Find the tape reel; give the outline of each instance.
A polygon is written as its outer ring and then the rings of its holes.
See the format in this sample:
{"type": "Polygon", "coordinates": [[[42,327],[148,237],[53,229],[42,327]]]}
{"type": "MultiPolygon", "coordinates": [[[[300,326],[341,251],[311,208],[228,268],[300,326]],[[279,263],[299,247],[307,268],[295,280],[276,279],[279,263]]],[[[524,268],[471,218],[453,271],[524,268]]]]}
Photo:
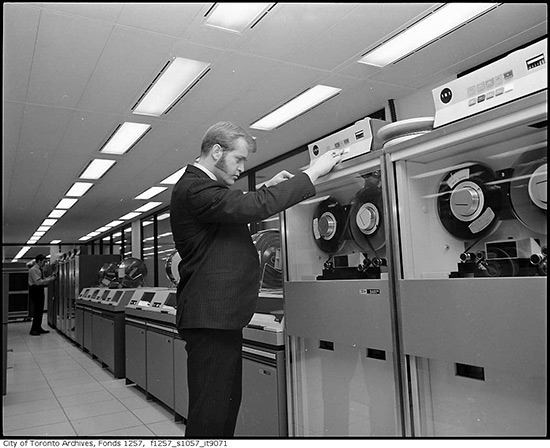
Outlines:
{"type": "Polygon", "coordinates": [[[342,247],[345,241],[343,237],[346,227],[347,213],[344,208],[336,198],[329,197],[318,205],[314,213],[312,223],[312,227],[314,239],[318,247],[323,251],[330,254],[335,253],[342,247]]]}
{"type": "Polygon", "coordinates": [[[253,242],[258,252],[261,272],[261,287],[268,289],[276,289],[281,288],[283,283],[281,266],[280,265],[280,234],[278,230],[274,229],[267,229],[256,233],[252,237],[253,242]]]}
{"type": "Polygon", "coordinates": [[[510,184],[510,199],[513,212],[517,219],[530,229],[541,234],[547,234],[547,148],[540,148],[536,150],[527,152],[521,155],[513,166],[513,171],[510,184]]]}
{"type": "Polygon", "coordinates": [[[385,238],[382,194],[380,182],[380,178],[376,176],[370,176],[365,179],[365,186],[352,199],[350,212],[349,223],[350,232],[355,243],[364,251],[372,250],[377,251],[383,248],[386,242],[385,238]]]}
{"type": "Polygon", "coordinates": [[[165,271],[168,278],[176,287],[179,283],[180,277],[179,271],[178,266],[181,260],[181,257],[176,249],[168,258],[165,264],[165,271]]]}
{"type": "Polygon", "coordinates": [[[502,206],[502,193],[499,185],[492,184],[497,178],[495,173],[488,167],[480,163],[472,162],[448,173],[440,183],[437,204],[438,215],[443,226],[449,233],[463,240],[470,240],[479,238],[490,233],[499,222],[499,217],[502,206]]]}

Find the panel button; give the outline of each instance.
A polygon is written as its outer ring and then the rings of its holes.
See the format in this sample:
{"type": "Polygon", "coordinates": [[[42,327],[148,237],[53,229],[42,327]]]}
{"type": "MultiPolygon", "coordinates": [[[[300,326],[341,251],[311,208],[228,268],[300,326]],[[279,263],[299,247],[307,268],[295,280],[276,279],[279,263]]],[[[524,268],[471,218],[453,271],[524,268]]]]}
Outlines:
{"type": "Polygon", "coordinates": [[[513,77],[513,70],[509,70],[503,74],[504,80],[506,82],[510,81],[513,77]]]}

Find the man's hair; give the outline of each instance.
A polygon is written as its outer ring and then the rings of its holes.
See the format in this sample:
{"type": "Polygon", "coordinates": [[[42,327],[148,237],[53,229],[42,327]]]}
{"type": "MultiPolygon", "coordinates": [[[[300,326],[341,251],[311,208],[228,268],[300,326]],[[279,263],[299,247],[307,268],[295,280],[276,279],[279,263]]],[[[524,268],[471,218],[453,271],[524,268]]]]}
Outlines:
{"type": "Polygon", "coordinates": [[[201,146],[201,154],[205,156],[216,143],[223,147],[224,152],[233,150],[232,143],[240,138],[244,139],[247,143],[249,152],[253,153],[257,150],[256,142],[253,136],[241,127],[230,122],[218,122],[209,128],[204,135],[201,146]]]}
{"type": "Polygon", "coordinates": [[[43,254],[39,254],[35,257],[35,261],[38,262],[39,262],[46,259],[46,258],[43,254]]]}

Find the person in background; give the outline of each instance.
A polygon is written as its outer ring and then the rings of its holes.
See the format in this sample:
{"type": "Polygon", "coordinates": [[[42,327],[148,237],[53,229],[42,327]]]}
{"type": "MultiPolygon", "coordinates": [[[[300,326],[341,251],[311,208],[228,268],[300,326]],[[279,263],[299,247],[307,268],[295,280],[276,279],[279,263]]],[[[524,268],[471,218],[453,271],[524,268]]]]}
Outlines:
{"type": "Polygon", "coordinates": [[[30,335],[37,336],[45,333],[49,333],[49,331],[42,328],[42,320],[44,312],[45,290],[45,286],[55,279],[55,275],[44,278],[43,272],[43,268],[46,262],[46,257],[42,254],[40,254],[35,257],[35,263],[30,268],[28,273],[29,295],[30,300],[33,306],[32,321],[30,335]]]}
{"type": "Polygon", "coordinates": [[[233,437],[241,401],[242,381],[242,329],[248,324],[254,313],[258,297],[260,282],[259,259],[247,224],[265,219],[315,195],[314,181],[330,171],[341,159],[341,151],[327,152],[308,168],[295,175],[283,170],[258,190],[246,193],[230,188],[243,172],[250,153],[256,152],[256,140],[246,131],[233,123],[221,122],[209,128],[203,137],[200,156],[196,162],[187,166],[185,172],[172,191],[170,217],[173,236],[180,258],[176,324],[179,334],[186,343],[188,358],[188,377],[189,405],[185,438],[224,438],[233,437]]]}

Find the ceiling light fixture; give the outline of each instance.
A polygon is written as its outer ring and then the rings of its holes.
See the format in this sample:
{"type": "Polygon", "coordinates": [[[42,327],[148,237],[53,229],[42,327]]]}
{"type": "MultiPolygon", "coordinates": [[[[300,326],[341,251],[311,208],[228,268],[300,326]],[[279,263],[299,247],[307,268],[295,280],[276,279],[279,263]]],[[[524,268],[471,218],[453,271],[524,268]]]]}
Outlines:
{"type": "Polygon", "coordinates": [[[339,88],[321,85],[318,85],[309,89],[286,103],[277,109],[258,120],[250,125],[250,128],[269,131],[277,128],[297,117],[307,112],[317,106],[337,95],[342,90],[339,88]]]}
{"type": "Polygon", "coordinates": [[[64,209],[66,210],[72,207],[78,200],[79,199],[73,198],[65,198],[61,200],[58,203],[55,208],[58,209],[64,209]]]}
{"type": "Polygon", "coordinates": [[[122,155],[128,151],[139,142],[152,127],[148,124],[140,123],[126,122],[119,126],[100,150],[101,153],[122,155]]]}
{"type": "Polygon", "coordinates": [[[57,210],[52,210],[48,216],[48,218],[60,218],[68,211],[66,210],[59,210],[55,209],[57,210]]]}
{"type": "Polygon", "coordinates": [[[497,3],[448,3],[439,8],[395,36],[363,55],[358,62],[378,67],[382,67],[402,59],[417,50],[440,38],[498,5],[497,3]]]}
{"type": "Polygon", "coordinates": [[[171,175],[159,183],[162,184],[166,184],[175,185],[182,176],[184,173],[186,169],[186,167],[184,167],[179,170],[171,175]]]}
{"type": "Polygon", "coordinates": [[[59,220],[55,219],[46,219],[42,222],[41,226],[47,226],[51,227],[51,226],[55,225],[55,223],[59,220]]]}
{"type": "Polygon", "coordinates": [[[115,227],[123,223],[123,221],[119,220],[115,220],[105,225],[106,226],[110,228],[115,227]]]}
{"type": "Polygon", "coordinates": [[[193,60],[180,57],[176,57],[166,64],[132,109],[134,114],[147,115],[157,117],[169,111],[209,70],[210,63],[193,60]]]}
{"type": "Polygon", "coordinates": [[[94,184],[89,182],[75,182],[73,185],[66,194],[66,196],[73,197],[80,197],[84,195],[94,184]]]}
{"type": "Polygon", "coordinates": [[[162,204],[162,202],[150,202],[136,209],[136,212],[146,212],[155,208],[162,204]]]}
{"type": "Polygon", "coordinates": [[[239,34],[243,32],[246,28],[255,26],[259,21],[274,5],[274,3],[216,3],[206,14],[208,17],[204,23],[205,25],[239,34]]]}
{"type": "Polygon", "coordinates": [[[53,240],[49,242],[53,245],[61,243],[61,240],[53,240]]]}
{"type": "Polygon", "coordinates": [[[101,178],[116,162],[115,160],[103,159],[94,159],[88,165],[84,171],[79,177],[82,179],[96,180],[101,178]]]}
{"type": "Polygon", "coordinates": [[[167,187],[152,187],[150,188],[139,195],[135,197],[135,199],[140,200],[147,200],[161,193],[167,189],[167,187]]]}
{"type": "Polygon", "coordinates": [[[29,246],[24,246],[17,254],[14,258],[15,259],[19,259],[27,252],[31,249],[29,246]]]}
{"type": "Polygon", "coordinates": [[[140,215],[142,213],[131,212],[119,218],[120,220],[124,220],[123,221],[132,219],[140,215]]]}

